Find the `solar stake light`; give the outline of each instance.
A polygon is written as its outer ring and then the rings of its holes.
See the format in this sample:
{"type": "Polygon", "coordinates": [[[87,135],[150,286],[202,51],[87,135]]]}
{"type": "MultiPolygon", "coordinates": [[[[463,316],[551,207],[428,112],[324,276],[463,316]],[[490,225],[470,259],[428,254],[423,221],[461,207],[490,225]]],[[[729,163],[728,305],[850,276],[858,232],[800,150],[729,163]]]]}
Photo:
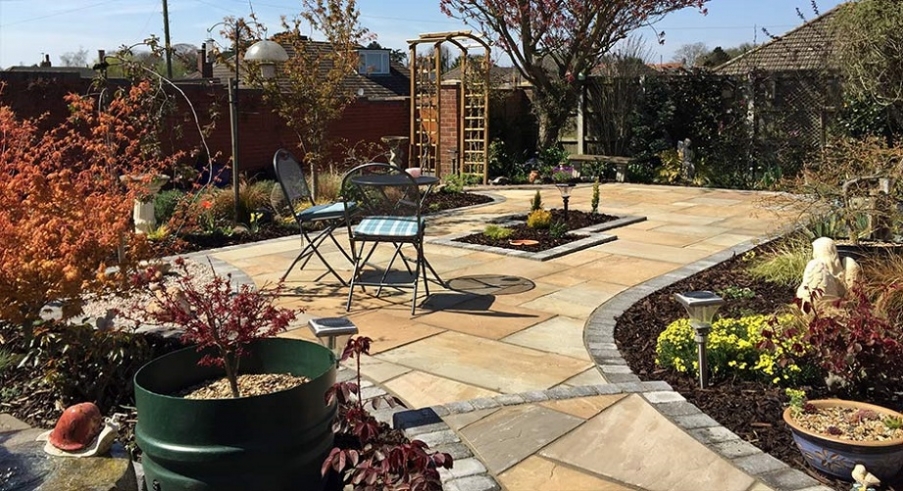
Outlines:
{"type": "Polygon", "coordinates": [[[709,291],[692,291],[683,293],[675,293],[673,298],[685,308],[690,319],[690,323],[694,330],[698,353],[698,372],[700,388],[708,387],[708,367],[706,351],[706,343],[707,337],[710,332],[713,319],[717,311],[724,302],[722,298],[713,292],[709,291]]]}
{"type": "Polygon", "coordinates": [[[568,206],[571,189],[575,186],[573,183],[557,183],[555,184],[559,191],[563,200],[564,218],[565,222],[567,222],[568,216],[568,206]]]}
{"type": "Polygon", "coordinates": [[[336,366],[340,361],[342,353],[349,339],[354,335],[358,334],[359,331],[357,327],[351,320],[346,317],[332,317],[330,318],[317,318],[309,320],[309,327],[320,343],[329,349],[335,354],[336,360],[336,366]]]}

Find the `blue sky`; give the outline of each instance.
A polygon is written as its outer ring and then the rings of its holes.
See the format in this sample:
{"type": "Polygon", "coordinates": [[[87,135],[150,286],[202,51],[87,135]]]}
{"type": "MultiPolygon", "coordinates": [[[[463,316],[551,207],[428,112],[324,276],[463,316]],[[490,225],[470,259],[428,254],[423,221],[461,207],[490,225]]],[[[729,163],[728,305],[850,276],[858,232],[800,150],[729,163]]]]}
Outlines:
{"type": "MultiPolygon", "coordinates": [[[[40,62],[43,53],[49,53],[54,66],[59,64],[59,55],[84,48],[90,53],[89,60],[95,59],[97,49],[114,50],[120,46],[138,43],[153,33],[162,38],[162,0],[0,0],[0,68],[23,64],[29,65],[40,62]]],[[[761,30],[763,26],[774,34],[781,34],[801,24],[794,9],[799,7],[808,18],[814,17],[808,0],[711,0],[708,4],[708,15],[702,16],[695,8],[673,13],[656,24],[655,28],[666,33],[666,43],[661,46],[654,41],[655,33],[650,27],[636,33],[643,36],[656,61],[671,61],[676,49],[685,43],[704,42],[711,48],[736,46],[741,43],[768,40],[761,30]]],[[[168,0],[172,42],[200,45],[207,36],[206,30],[228,15],[247,16],[252,7],[272,33],[277,32],[281,13],[291,16],[298,13],[300,2],[296,0],[168,0]]],[[[419,33],[466,29],[465,25],[440,13],[437,0],[358,0],[362,23],[378,36],[378,41],[384,46],[407,50],[406,40],[417,37],[419,33]]],[[[817,0],[822,13],[839,4],[842,0],[817,0]]],[[[503,55],[498,62],[508,65],[503,55]]]]}

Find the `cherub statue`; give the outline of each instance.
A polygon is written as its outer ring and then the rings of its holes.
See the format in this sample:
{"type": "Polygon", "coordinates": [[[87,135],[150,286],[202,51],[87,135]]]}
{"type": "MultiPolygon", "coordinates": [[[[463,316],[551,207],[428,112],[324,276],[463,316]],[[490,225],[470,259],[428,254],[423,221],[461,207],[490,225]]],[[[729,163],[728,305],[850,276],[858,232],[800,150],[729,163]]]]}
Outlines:
{"type": "Polygon", "coordinates": [[[813,250],[813,259],[809,261],[804,271],[802,281],[796,292],[796,297],[806,302],[812,302],[812,294],[817,290],[822,292],[821,299],[831,300],[843,297],[848,289],[852,287],[858,279],[861,269],[857,262],[848,256],[841,261],[833,240],[826,237],[817,238],[812,244],[813,250]]]}

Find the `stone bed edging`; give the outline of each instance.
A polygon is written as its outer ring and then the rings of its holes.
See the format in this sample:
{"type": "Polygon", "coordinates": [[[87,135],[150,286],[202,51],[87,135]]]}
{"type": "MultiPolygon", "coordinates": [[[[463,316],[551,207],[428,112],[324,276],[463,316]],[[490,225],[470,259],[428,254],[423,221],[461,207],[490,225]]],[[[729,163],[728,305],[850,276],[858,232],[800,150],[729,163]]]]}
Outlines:
{"type": "Polygon", "coordinates": [[[598,307],[588,318],[584,331],[584,344],[592,359],[606,380],[616,385],[655,384],[657,391],[642,394],[656,410],[694,438],[740,469],[778,491],[833,491],[808,475],[791,467],[744,440],[701,411],[663,381],[642,382],[632,371],[618,350],[614,337],[616,319],[635,303],[664,288],[736,256],[748,252],[767,240],[754,240],[745,242],[623,291],[598,307]]]}

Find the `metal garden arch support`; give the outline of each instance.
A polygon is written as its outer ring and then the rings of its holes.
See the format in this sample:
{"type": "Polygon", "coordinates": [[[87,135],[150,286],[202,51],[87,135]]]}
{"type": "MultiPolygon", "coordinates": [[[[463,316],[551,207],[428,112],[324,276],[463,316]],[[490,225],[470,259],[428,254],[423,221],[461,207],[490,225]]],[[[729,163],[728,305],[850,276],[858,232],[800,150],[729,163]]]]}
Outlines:
{"type": "Polygon", "coordinates": [[[446,173],[478,175],[484,185],[488,179],[489,100],[491,59],[489,43],[468,31],[421,34],[417,39],[409,40],[410,56],[411,109],[410,116],[410,152],[411,166],[419,166],[424,171],[440,177],[446,173]],[[460,49],[461,62],[460,67],[461,73],[456,112],[453,117],[443,117],[443,110],[449,110],[455,106],[443,105],[441,49],[445,43],[450,43],[460,49]],[[455,139],[443,138],[442,125],[454,125],[455,139]],[[471,58],[471,49],[482,49],[483,59],[475,61],[471,58]],[[418,47],[422,45],[432,46],[433,50],[418,55],[418,47]]]}

